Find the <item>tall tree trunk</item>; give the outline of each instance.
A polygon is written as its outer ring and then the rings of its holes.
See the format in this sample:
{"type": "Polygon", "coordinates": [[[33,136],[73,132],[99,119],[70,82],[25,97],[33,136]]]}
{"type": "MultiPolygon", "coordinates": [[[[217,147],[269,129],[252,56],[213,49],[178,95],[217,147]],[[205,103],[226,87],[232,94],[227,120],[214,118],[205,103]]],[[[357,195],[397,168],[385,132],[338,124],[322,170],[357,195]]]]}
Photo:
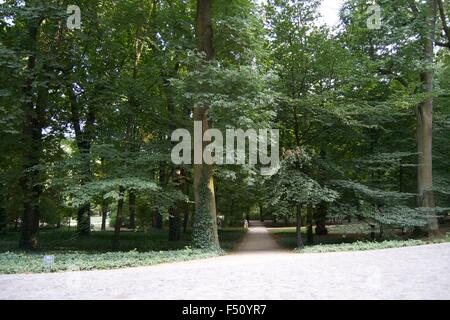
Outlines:
{"type": "Polygon", "coordinates": [[[184,210],[183,227],[183,233],[186,233],[189,223],[189,208],[190,208],[189,204],[187,204],[184,206],[184,210]]]}
{"type": "MultiPolygon", "coordinates": [[[[181,201],[177,201],[169,210],[169,241],[179,241],[180,239],[181,216],[181,209],[182,205],[181,201]]],[[[181,177],[181,171],[174,170],[173,177],[174,182],[182,192],[181,177]]]]}
{"type": "Polygon", "coordinates": [[[316,235],[327,235],[328,231],[326,227],[326,223],[327,209],[327,204],[323,203],[321,203],[318,207],[316,213],[316,219],[315,217],[316,225],[316,229],[315,231],[316,235]]]}
{"type": "Polygon", "coordinates": [[[296,205],[296,230],[297,244],[297,248],[301,249],[304,248],[304,243],[303,243],[301,231],[302,223],[301,218],[302,220],[301,213],[301,205],[296,205]]]}
{"type": "MultiPolygon", "coordinates": [[[[163,217],[162,213],[160,209],[156,208],[153,213],[152,220],[152,226],[157,229],[162,229],[164,225],[163,217]]],[[[162,161],[159,166],[159,183],[162,188],[166,188],[168,182],[165,165],[162,161]]]]}
{"type": "MultiPolygon", "coordinates": [[[[152,227],[156,229],[162,229],[163,227],[163,217],[158,207],[153,209],[152,218],[152,227]]],[[[158,177],[159,184],[163,189],[165,186],[165,181],[164,183],[165,177],[165,172],[163,163],[160,163],[159,168],[159,170],[155,173],[158,177]]]]}
{"type": "Polygon", "coordinates": [[[260,218],[260,222],[264,222],[264,211],[263,206],[260,202],[259,204],[259,208],[260,218]]]}
{"type": "Polygon", "coordinates": [[[102,202],[101,209],[102,213],[102,217],[101,230],[104,231],[106,230],[106,224],[108,209],[108,203],[106,199],[103,199],[102,202]]]}
{"type": "Polygon", "coordinates": [[[6,212],[5,208],[1,207],[0,208],[0,233],[4,230],[6,229],[7,225],[7,219],[6,212]]]}
{"type": "MultiPolygon", "coordinates": [[[[186,215],[187,207],[187,203],[182,201],[178,201],[169,211],[169,241],[176,241],[180,240],[181,216],[181,212],[185,209],[185,216],[184,227],[186,233],[187,223],[187,219],[186,215]]],[[[181,169],[175,169],[174,172],[174,176],[173,178],[175,183],[180,191],[187,193],[186,181],[185,174],[186,176],[185,170],[181,169]]]]}
{"type": "Polygon", "coordinates": [[[91,207],[90,203],[82,206],[78,209],[77,214],[77,234],[80,236],[86,236],[90,235],[91,217],[91,207]]]}
{"type": "Polygon", "coordinates": [[[116,219],[114,235],[113,244],[113,250],[118,250],[120,246],[120,233],[123,220],[123,211],[124,203],[125,189],[122,187],[120,187],[119,194],[119,198],[118,202],[116,219]]]}
{"type": "MultiPolygon", "coordinates": [[[[134,93],[130,93],[128,97],[129,108],[127,120],[127,130],[126,134],[127,140],[127,144],[126,146],[129,152],[136,153],[139,149],[138,142],[136,138],[136,131],[135,116],[139,111],[139,101],[135,97],[134,93]]],[[[134,58],[133,67],[133,71],[132,75],[133,81],[137,80],[139,73],[139,66],[141,59],[142,54],[144,47],[144,41],[142,41],[140,36],[141,26],[138,25],[136,28],[134,47],[135,46],[134,58]]],[[[136,227],[136,194],[135,190],[130,189],[128,192],[129,223],[128,227],[134,230],[136,227]]],[[[152,5],[152,12],[154,8],[152,5]]]]}
{"type": "Polygon", "coordinates": [[[432,148],[433,106],[434,72],[434,45],[437,7],[435,0],[428,0],[428,4],[426,10],[427,30],[426,34],[423,38],[424,46],[424,56],[426,64],[426,68],[421,75],[425,93],[429,96],[423,102],[418,105],[417,110],[417,134],[418,156],[418,173],[417,177],[418,193],[418,206],[422,208],[429,208],[428,213],[434,217],[429,220],[428,230],[432,233],[437,232],[439,227],[434,212],[435,202],[433,192],[433,181],[432,148]]]}
{"type": "Polygon", "coordinates": [[[181,216],[180,211],[178,206],[175,206],[169,209],[169,241],[179,241],[180,239],[180,232],[181,216]]]}
{"type": "Polygon", "coordinates": [[[136,194],[134,190],[129,190],[128,194],[129,196],[128,202],[129,214],[129,228],[134,230],[136,227],[136,194]]]}
{"type": "MultiPolygon", "coordinates": [[[[193,247],[198,248],[220,248],[219,243],[217,227],[216,207],[213,175],[211,166],[203,164],[194,164],[194,179],[193,183],[195,203],[195,210],[193,226],[193,247]]],[[[196,29],[198,45],[198,50],[205,54],[205,59],[210,60],[214,58],[213,48],[213,37],[211,0],[197,0],[197,14],[196,29]]],[[[208,116],[209,106],[194,107],[194,121],[202,122],[203,128],[203,133],[210,128],[208,116]]],[[[202,143],[202,155],[207,143],[202,143]]]]}
{"type": "MultiPolygon", "coordinates": [[[[189,222],[190,213],[191,209],[191,204],[187,202],[185,202],[183,206],[184,217],[183,222],[183,233],[186,233],[188,228],[189,222]]],[[[188,183],[184,183],[185,193],[187,195],[189,195],[189,185],[188,183]]]]}
{"type": "MultiPolygon", "coordinates": [[[[81,179],[79,184],[84,185],[91,180],[90,157],[91,145],[94,133],[95,113],[90,105],[87,114],[86,121],[84,130],[81,129],[81,124],[82,122],[80,114],[80,109],[76,95],[73,90],[72,85],[68,85],[67,91],[69,96],[71,111],[71,121],[74,129],[78,150],[79,150],[81,163],[80,172],[81,179]]],[[[77,210],[77,235],[86,236],[90,234],[91,219],[90,220],[91,212],[91,203],[86,203],[77,210]]]]}
{"type": "Polygon", "coordinates": [[[24,120],[22,130],[23,148],[23,171],[20,179],[20,183],[23,199],[22,229],[20,243],[21,248],[31,250],[39,248],[39,201],[42,190],[38,182],[39,174],[36,168],[39,164],[42,150],[42,131],[44,119],[43,115],[48,96],[48,90],[47,85],[42,85],[38,91],[37,101],[34,97],[33,89],[36,79],[36,61],[39,29],[42,19],[30,21],[28,29],[28,43],[30,47],[30,53],[27,64],[27,75],[23,89],[23,110],[24,120]]]}
{"type": "Polygon", "coordinates": [[[310,246],[311,245],[314,243],[313,224],[313,219],[314,209],[312,205],[308,205],[307,210],[307,242],[310,246]]]}
{"type": "MultiPolygon", "coordinates": [[[[169,129],[172,133],[176,128],[176,115],[175,102],[173,97],[173,93],[171,87],[170,79],[176,76],[179,68],[179,64],[175,62],[175,68],[167,73],[164,78],[164,87],[166,99],[169,122],[169,129]]],[[[180,201],[176,201],[170,209],[169,207],[169,241],[176,241],[180,240],[181,216],[181,212],[184,204],[180,201]]],[[[170,164],[170,170],[172,173],[172,181],[180,192],[183,192],[182,177],[182,172],[181,168],[177,168],[170,164]]],[[[168,136],[172,135],[169,132],[168,136]]],[[[175,146],[174,142],[171,143],[175,146]]]]}
{"type": "Polygon", "coordinates": [[[156,229],[162,229],[163,227],[163,218],[160,211],[158,209],[154,209],[152,219],[152,227],[156,229]]]}

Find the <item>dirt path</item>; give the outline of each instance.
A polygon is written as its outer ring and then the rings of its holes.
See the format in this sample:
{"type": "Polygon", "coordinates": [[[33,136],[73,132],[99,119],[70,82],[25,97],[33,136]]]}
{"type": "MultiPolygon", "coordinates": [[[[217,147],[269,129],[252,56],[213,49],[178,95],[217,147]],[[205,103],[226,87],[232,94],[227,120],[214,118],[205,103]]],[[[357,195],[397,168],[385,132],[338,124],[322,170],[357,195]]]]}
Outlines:
{"type": "Polygon", "coordinates": [[[25,275],[0,275],[0,299],[198,299],[203,300],[216,299],[251,300],[282,299],[286,300],[297,299],[450,299],[450,244],[444,244],[374,251],[316,254],[297,254],[281,251],[262,225],[254,225],[234,254],[211,259],[126,269],[98,271],[25,275]]]}
{"type": "Polygon", "coordinates": [[[250,227],[247,233],[243,238],[240,244],[238,245],[233,253],[235,254],[270,253],[287,253],[288,251],[280,247],[270,234],[268,230],[262,222],[257,221],[253,221],[250,223],[250,227]]]}

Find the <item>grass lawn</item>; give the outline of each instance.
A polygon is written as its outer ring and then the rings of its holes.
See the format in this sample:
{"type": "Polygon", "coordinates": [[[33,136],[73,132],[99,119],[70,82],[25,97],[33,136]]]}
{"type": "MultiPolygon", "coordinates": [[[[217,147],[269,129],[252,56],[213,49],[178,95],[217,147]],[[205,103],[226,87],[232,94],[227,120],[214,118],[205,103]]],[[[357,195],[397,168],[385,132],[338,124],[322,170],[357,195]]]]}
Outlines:
{"type": "Polygon", "coordinates": [[[378,241],[370,241],[370,228],[364,224],[356,224],[352,225],[328,226],[329,234],[325,236],[320,236],[314,235],[314,244],[310,245],[306,245],[306,228],[302,228],[302,236],[306,246],[301,250],[296,249],[297,245],[296,238],[296,229],[291,227],[285,228],[271,228],[270,231],[276,240],[282,247],[294,250],[300,253],[318,253],[333,252],[370,250],[402,247],[424,245],[428,244],[450,242],[450,232],[444,235],[433,239],[404,239],[397,235],[390,240],[378,241]]]}
{"type": "Polygon", "coordinates": [[[77,238],[74,229],[48,230],[41,230],[40,234],[41,244],[40,250],[32,253],[20,251],[18,247],[19,233],[13,232],[0,235],[0,274],[32,273],[81,270],[109,269],[151,265],[162,263],[207,258],[222,255],[227,251],[231,251],[247,230],[238,228],[219,230],[219,236],[223,251],[211,251],[193,250],[189,248],[190,242],[190,233],[183,234],[181,240],[176,242],[167,241],[168,233],[166,229],[161,230],[153,229],[147,233],[141,232],[122,232],[120,251],[111,252],[113,233],[109,231],[101,232],[92,232],[91,236],[83,238],[77,238]]]}

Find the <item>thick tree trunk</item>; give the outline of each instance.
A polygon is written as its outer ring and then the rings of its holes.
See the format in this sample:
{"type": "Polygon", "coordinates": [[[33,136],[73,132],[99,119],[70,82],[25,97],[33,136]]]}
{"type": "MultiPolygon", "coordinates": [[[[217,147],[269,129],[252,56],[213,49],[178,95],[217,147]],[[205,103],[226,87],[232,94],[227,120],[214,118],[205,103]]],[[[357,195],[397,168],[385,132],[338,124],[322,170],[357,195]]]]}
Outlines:
{"type": "Polygon", "coordinates": [[[120,234],[121,228],[123,221],[123,211],[124,203],[125,189],[121,186],[119,192],[119,197],[120,197],[118,201],[117,212],[116,218],[114,235],[113,244],[113,250],[118,250],[120,246],[120,234]]]}
{"type": "Polygon", "coordinates": [[[316,235],[327,235],[328,231],[326,227],[326,226],[327,204],[323,203],[318,206],[316,213],[316,219],[315,217],[316,225],[316,229],[315,231],[316,235]]]}
{"type": "Polygon", "coordinates": [[[304,248],[304,244],[302,238],[301,229],[302,225],[301,220],[302,219],[301,214],[301,205],[297,205],[296,208],[296,230],[297,244],[297,248],[300,249],[304,248]]]}
{"type": "MultiPolygon", "coordinates": [[[[195,203],[195,211],[193,225],[193,246],[196,248],[219,248],[219,242],[217,228],[216,207],[213,175],[211,166],[204,164],[194,164],[194,180],[193,184],[195,203]]],[[[209,60],[213,59],[213,38],[211,0],[197,0],[197,14],[196,29],[198,45],[198,50],[205,54],[205,58],[209,60]]],[[[209,106],[194,107],[194,121],[202,122],[203,126],[203,133],[210,128],[208,116],[209,106]]],[[[206,145],[206,143],[202,143],[202,155],[206,145]]]]}
{"type": "Polygon", "coordinates": [[[128,201],[129,215],[129,228],[134,230],[136,227],[136,194],[134,190],[130,190],[128,193],[129,197],[128,201]]]}
{"type": "MultiPolygon", "coordinates": [[[[434,63],[434,45],[437,7],[435,0],[428,0],[427,19],[428,32],[424,37],[424,56],[427,64],[426,69],[421,75],[425,93],[429,96],[417,107],[417,132],[418,158],[418,174],[417,178],[418,192],[418,206],[422,208],[429,208],[428,213],[434,216],[435,212],[433,208],[435,207],[435,202],[433,192],[433,175],[432,152],[433,111],[433,101],[434,73],[433,69],[434,63]]],[[[439,227],[436,218],[434,217],[429,220],[428,230],[432,233],[437,232],[439,227]]]]}

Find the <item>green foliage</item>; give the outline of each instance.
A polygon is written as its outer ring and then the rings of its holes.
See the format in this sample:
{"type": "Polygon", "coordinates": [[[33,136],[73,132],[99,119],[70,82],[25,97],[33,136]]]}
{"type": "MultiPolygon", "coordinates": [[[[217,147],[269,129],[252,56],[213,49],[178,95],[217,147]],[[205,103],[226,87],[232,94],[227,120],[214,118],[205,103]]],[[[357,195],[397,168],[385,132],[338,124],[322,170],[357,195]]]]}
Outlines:
{"type": "Polygon", "coordinates": [[[205,250],[219,250],[215,232],[214,230],[217,228],[217,224],[216,220],[211,214],[209,210],[211,203],[211,198],[213,196],[208,188],[208,182],[204,181],[203,183],[200,183],[198,210],[197,208],[194,216],[193,227],[192,241],[193,247],[205,250]]]}
{"type": "Polygon", "coordinates": [[[301,250],[297,251],[299,253],[323,253],[336,252],[357,251],[378,250],[382,249],[399,248],[406,247],[419,246],[436,243],[450,242],[450,240],[447,236],[447,238],[439,240],[432,241],[414,240],[394,240],[379,242],[374,242],[360,241],[352,243],[337,244],[325,245],[308,246],[301,250]]]}
{"type": "Polygon", "coordinates": [[[190,249],[190,234],[183,236],[180,242],[170,244],[167,240],[167,230],[161,230],[153,229],[149,232],[129,232],[122,235],[121,252],[110,252],[113,232],[94,232],[89,239],[85,238],[77,238],[75,231],[59,230],[45,230],[41,232],[41,251],[33,253],[17,251],[17,233],[7,233],[0,238],[0,273],[33,273],[66,271],[111,269],[127,267],[147,266],[155,264],[208,258],[220,255],[232,250],[242,237],[246,229],[235,229],[220,230],[219,235],[221,246],[225,251],[219,250],[198,250],[190,249]],[[55,257],[54,265],[49,266],[44,263],[43,258],[50,255],[55,257]]]}
{"type": "MultiPolygon", "coordinates": [[[[316,236],[314,244],[308,244],[301,250],[297,249],[295,229],[271,229],[277,242],[283,247],[287,249],[291,249],[298,253],[322,253],[333,252],[356,251],[374,250],[424,245],[450,242],[450,234],[432,239],[414,239],[398,235],[390,240],[376,241],[371,240],[371,234],[374,230],[368,224],[360,223],[354,224],[334,225],[329,227],[329,234],[326,236],[316,236]]],[[[303,228],[302,233],[306,234],[306,228],[303,228]]]]}
{"type": "MultiPolygon", "coordinates": [[[[292,217],[297,205],[326,206],[327,221],[359,220],[379,226],[421,227],[432,214],[445,215],[450,207],[449,135],[450,131],[450,52],[446,47],[436,51],[434,106],[433,153],[435,208],[432,213],[416,209],[417,175],[416,106],[428,96],[423,92],[421,73],[430,67],[423,57],[423,39],[428,26],[424,23],[426,1],[378,0],[385,18],[379,31],[366,28],[368,0],[346,0],[342,11],[340,28],[332,30],[318,23],[320,0],[292,1],[270,0],[259,6],[252,0],[213,1],[213,26],[215,59],[207,63],[196,50],[195,27],[196,5],[191,1],[152,1],[126,0],[105,2],[81,0],[77,3],[82,9],[82,30],[70,30],[65,27],[67,1],[24,1],[6,0],[0,7],[0,136],[0,231],[21,226],[27,204],[40,213],[40,224],[50,227],[77,215],[77,210],[89,204],[94,214],[106,203],[115,217],[118,200],[125,200],[124,217],[129,219],[129,193],[136,195],[138,227],[149,228],[156,211],[167,221],[169,209],[177,206],[192,221],[192,166],[174,167],[170,159],[172,131],[177,128],[192,129],[192,109],[207,104],[212,127],[222,130],[229,128],[276,128],[280,130],[283,159],[281,172],[271,178],[259,177],[257,168],[230,166],[214,167],[218,213],[231,225],[241,224],[242,218],[262,208],[269,215],[292,217]],[[183,170],[183,183],[172,180],[175,169],[183,170]],[[36,28],[36,39],[30,36],[36,28]]],[[[216,223],[206,212],[200,212],[194,223],[207,231],[216,223]]],[[[195,247],[209,246],[213,237],[208,233],[193,236],[195,247]]],[[[437,39],[442,42],[446,40],[440,32],[442,22],[438,16],[437,39]]]]}
{"type": "Polygon", "coordinates": [[[112,269],[129,267],[148,266],[156,264],[209,258],[220,255],[220,252],[185,249],[184,250],[151,252],[141,253],[136,251],[92,254],[82,253],[58,253],[54,254],[55,262],[50,268],[44,263],[42,254],[18,253],[12,252],[0,253],[0,273],[6,274],[21,273],[35,273],[82,270],[91,270],[112,269]]]}
{"type": "Polygon", "coordinates": [[[316,160],[314,156],[305,149],[299,149],[286,152],[283,159],[279,173],[272,178],[273,188],[271,194],[271,202],[270,204],[273,209],[275,214],[280,217],[289,217],[293,215],[296,206],[305,206],[309,205],[314,206],[324,203],[332,203],[339,198],[339,193],[313,179],[310,175],[315,174],[311,164],[316,160]]]}

